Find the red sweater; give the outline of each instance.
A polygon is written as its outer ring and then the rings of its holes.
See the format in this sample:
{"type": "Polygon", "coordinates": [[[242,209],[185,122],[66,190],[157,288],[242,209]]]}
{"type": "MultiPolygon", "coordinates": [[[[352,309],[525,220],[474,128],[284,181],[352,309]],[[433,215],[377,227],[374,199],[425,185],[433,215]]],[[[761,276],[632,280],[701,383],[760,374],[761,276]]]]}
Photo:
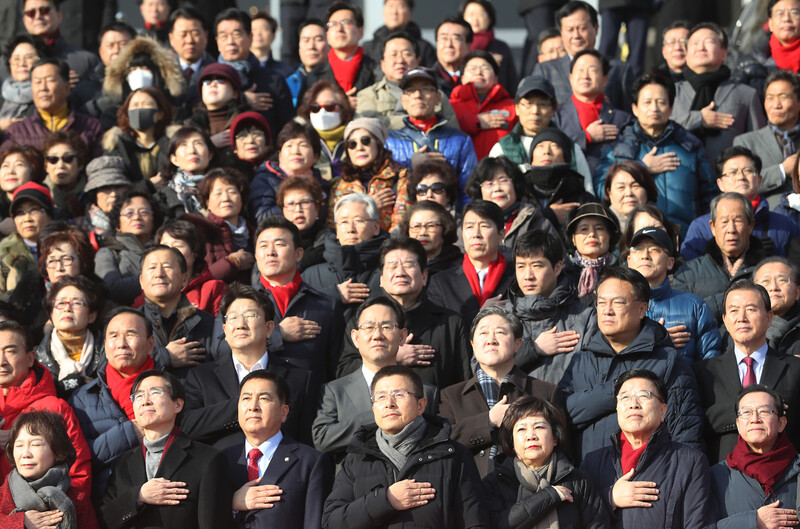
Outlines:
{"type": "Polygon", "coordinates": [[[472,137],[478,161],[485,158],[489,153],[494,144],[509,133],[518,120],[515,109],[514,101],[500,84],[496,84],[487,95],[485,99],[481,101],[472,83],[456,86],[451,93],[450,101],[458,120],[461,130],[472,137]],[[507,111],[508,115],[506,119],[507,126],[503,129],[481,129],[477,115],[482,113],[491,112],[492,110],[507,111]]]}

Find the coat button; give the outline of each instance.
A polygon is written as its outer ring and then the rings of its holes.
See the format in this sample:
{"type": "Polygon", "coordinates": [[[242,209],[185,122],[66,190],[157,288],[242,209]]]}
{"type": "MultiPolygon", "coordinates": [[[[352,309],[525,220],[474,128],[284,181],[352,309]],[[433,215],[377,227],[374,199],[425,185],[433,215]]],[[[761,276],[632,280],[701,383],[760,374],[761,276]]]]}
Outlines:
{"type": "Polygon", "coordinates": [[[421,456],[418,460],[419,462],[423,462],[424,460],[421,456]]]}
{"type": "Polygon", "coordinates": [[[448,447],[448,452],[450,453],[454,452],[454,450],[451,446],[449,449],[448,447]]]}
{"type": "Polygon", "coordinates": [[[432,455],[429,455],[427,456],[428,460],[432,460],[433,456],[432,458],[432,455]]]}
{"type": "Polygon", "coordinates": [[[481,455],[481,457],[485,456],[485,450],[481,450],[479,454],[480,457],[481,455]]]}
{"type": "Polygon", "coordinates": [[[285,457],[285,460],[283,461],[288,462],[290,461],[290,458],[289,457],[285,457]]]}

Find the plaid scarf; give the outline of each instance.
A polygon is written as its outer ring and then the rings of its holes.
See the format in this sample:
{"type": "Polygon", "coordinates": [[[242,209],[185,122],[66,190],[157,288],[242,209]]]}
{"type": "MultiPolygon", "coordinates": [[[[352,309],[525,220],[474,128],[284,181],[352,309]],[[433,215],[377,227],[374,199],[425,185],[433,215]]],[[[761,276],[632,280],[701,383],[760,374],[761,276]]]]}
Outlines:
{"type": "MultiPolygon", "coordinates": [[[[509,380],[510,374],[507,374],[499,386],[494,379],[483,371],[482,368],[478,367],[476,372],[476,376],[481,390],[490,410],[496,405],[500,398],[500,387],[509,380]]],[[[489,452],[490,464],[491,467],[493,458],[499,453],[499,446],[495,443],[491,447],[489,452]]]]}
{"type": "Polygon", "coordinates": [[[800,138],[800,124],[795,125],[790,131],[783,130],[774,125],[770,124],[770,126],[775,136],[782,148],[784,158],[786,158],[797,152],[797,143],[800,138]]]}

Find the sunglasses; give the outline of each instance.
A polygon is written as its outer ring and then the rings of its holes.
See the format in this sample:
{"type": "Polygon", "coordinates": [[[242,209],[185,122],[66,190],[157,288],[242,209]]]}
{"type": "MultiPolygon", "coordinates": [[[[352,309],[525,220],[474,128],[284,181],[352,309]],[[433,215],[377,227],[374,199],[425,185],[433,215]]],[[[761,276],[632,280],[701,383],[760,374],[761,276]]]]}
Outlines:
{"type": "Polygon", "coordinates": [[[58,156],[46,156],[45,159],[49,164],[56,165],[61,159],[64,163],[68,164],[72,163],[78,156],[75,154],[65,154],[60,157],[58,156]]]}
{"type": "Polygon", "coordinates": [[[361,144],[366,147],[370,145],[372,140],[371,136],[365,135],[358,140],[352,139],[347,142],[347,148],[351,150],[357,148],[359,140],[361,144]]]}
{"type": "Polygon", "coordinates": [[[341,109],[341,105],[338,103],[332,103],[321,105],[316,103],[312,103],[309,107],[311,113],[317,113],[324,108],[327,112],[333,112],[341,109]]]}
{"type": "Polygon", "coordinates": [[[436,195],[442,195],[446,190],[446,185],[440,182],[437,182],[430,185],[430,186],[422,184],[417,184],[416,189],[416,195],[421,196],[426,195],[429,190],[436,195]]]}
{"type": "MultiPolygon", "coordinates": [[[[39,6],[38,11],[39,15],[43,17],[49,15],[51,11],[52,7],[50,6],[39,6]]],[[[23,12],[25,16],[31,19],[35,18],[37,12],[37,8],[27,10],[23,12]]]]}

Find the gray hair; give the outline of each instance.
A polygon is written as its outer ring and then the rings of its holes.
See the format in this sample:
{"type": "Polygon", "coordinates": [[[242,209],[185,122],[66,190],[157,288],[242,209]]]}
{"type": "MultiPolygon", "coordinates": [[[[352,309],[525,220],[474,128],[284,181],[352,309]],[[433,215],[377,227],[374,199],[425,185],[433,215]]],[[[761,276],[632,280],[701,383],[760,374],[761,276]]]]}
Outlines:
{"type": "Polygon", "coordinates": [[[717,207],[720,201],[724,199],[740,201],[744,206],[746,216],[748,223],[752,223],[754,219],[754,212],[751,201],[747,197],[740,193],[732,192],[726,192],[720,194],[713,199],[710,204],[710,213],[712,222],[716,222],[717,212],[717,207]]]}
{"type": "Polygon", "coordinates": [[[379,214],[377,206],[373,198],[364,193],[357,192],[359,193],[351,193],[337,200],[337,201],[334,207],[334,216],[335,222],[338,221],[338,210],[345,205],[352,202],[365,204],[367,213],[372,221],[379,221],[379,214]]]}
{"type": "Polygon", "coordinates": [[[499,306],[492,306],[481,309],[473,319],[470,330],[470,339],[472,339],[479,323],[486,317],[494,315],[500,316],[506,320],[510,326],[515,339],[520,339],[523,337],[524,327],[522,321],[514,313],[510,312],[499,306]]]}

